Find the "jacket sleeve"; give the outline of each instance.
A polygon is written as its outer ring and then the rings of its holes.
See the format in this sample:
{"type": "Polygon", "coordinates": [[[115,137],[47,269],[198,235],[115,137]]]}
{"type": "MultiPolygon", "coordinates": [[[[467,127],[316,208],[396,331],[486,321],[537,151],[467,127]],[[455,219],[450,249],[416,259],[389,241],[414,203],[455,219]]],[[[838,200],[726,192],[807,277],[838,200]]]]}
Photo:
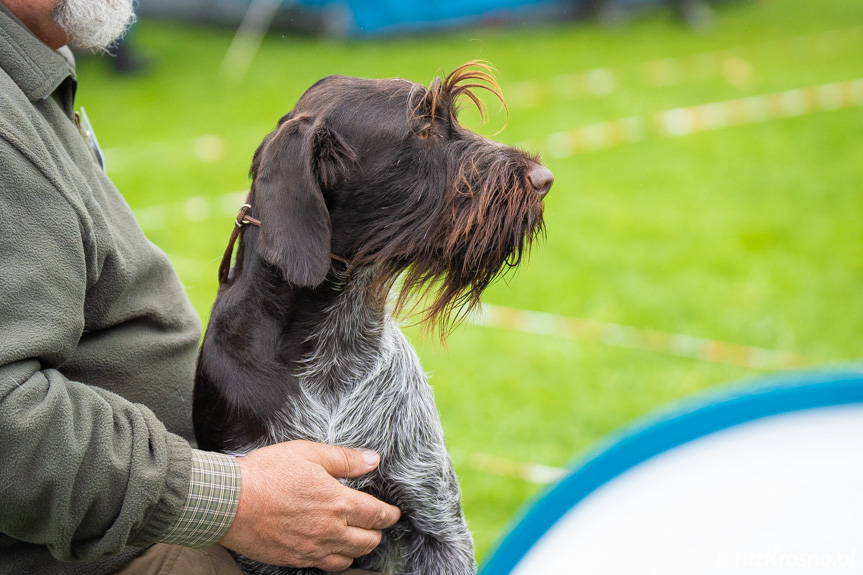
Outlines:
{"type": "Polygon", "coordinates": [[[175,525],[190,487],[191,449],[185,440],[168,432],[150,410],[105,390],[67,379],[63,374],[63,364],[72,354],[85,328],[83,310],[89,282],[98,281],[89,265],[87,216],[70,204],[40,171],[5,140],[0,141],[0,393],[0,532],[20,540],[45,545],[58,560],[93,559],[120,551],[126,544],[143,546],[158,540],[175,525]]]}

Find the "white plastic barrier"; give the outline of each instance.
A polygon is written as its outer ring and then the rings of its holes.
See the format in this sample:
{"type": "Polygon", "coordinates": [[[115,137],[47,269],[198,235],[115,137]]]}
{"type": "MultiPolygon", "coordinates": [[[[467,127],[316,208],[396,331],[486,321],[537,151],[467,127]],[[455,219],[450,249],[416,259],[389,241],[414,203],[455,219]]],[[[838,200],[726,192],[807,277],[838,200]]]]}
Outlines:
{"type": "Polygon", "coordinates": [[[844,371],[785,375],[706,397],[651,419],[614,438],[578,465],[571,474],[530,508],[482,569],[481,575],[727,574],[830,573],[863,573],[863,372],[844,371]]]}

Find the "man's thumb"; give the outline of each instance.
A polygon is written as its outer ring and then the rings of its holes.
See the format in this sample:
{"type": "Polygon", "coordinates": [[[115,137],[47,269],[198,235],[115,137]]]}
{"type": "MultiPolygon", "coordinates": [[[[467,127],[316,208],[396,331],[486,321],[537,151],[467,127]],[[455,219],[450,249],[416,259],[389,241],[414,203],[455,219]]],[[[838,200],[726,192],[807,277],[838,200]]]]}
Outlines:
{"type": "Polygon", "coordinates": [[[336,446],[317,444],[314,448],[314,456],[308,458],[319,464],[331,475],[336,478],[347,477],[356,477],[370,472],[376,468],[380,461],[380,454],[370,450],[357,450],[336,446]]]}

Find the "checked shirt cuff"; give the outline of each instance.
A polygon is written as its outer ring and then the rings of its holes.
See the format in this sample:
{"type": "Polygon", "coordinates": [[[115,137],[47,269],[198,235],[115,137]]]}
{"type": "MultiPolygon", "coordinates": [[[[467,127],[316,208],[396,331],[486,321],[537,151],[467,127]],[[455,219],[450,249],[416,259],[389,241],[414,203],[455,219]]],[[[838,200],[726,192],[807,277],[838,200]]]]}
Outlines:
{"type": "Polygon", "coordinates": [[[217,542],[225,533],[234,519],[239,502],[240,492],[240,469],[236,459],[232,456],[192,449],[192,467],[189,492],[180,516],[177,522],[159,542],[196,548],[204,548],[217,542]]]}

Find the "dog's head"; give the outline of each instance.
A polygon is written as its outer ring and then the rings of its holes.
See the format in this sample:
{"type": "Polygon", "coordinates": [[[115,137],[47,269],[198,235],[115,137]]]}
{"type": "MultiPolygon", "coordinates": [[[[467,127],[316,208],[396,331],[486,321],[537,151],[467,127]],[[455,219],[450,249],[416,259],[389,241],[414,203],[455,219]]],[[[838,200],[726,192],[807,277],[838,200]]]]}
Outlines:
{"type": "Polygon", "coordinates": [[[427,87],[401,79],[369,80],[337,76],[326,77],[310,87],[256,151],[251,171],[254,212],[261,222],[257,248],[262,257],[281,271],[285,280],[297,286],[317,286],[323,282],[332,265],[331,253],[349,260],[351,268],[375,267],[375,286],[385,293],[400,275],[404,282],[395,308],[401,309],[416,295],[424,304],[422,319],[440,326],[442,335],[478,300],[483,290],[504,271],[518,264],[536,236],[543,232],[542,201],[552,185],[553,176],[534,156],[479,136],[458,124],[457,99],[472,101],[484,112],[484,105],[473,90],[486,88],[503,101],[489,66],[470,62],[427,87]]]}

